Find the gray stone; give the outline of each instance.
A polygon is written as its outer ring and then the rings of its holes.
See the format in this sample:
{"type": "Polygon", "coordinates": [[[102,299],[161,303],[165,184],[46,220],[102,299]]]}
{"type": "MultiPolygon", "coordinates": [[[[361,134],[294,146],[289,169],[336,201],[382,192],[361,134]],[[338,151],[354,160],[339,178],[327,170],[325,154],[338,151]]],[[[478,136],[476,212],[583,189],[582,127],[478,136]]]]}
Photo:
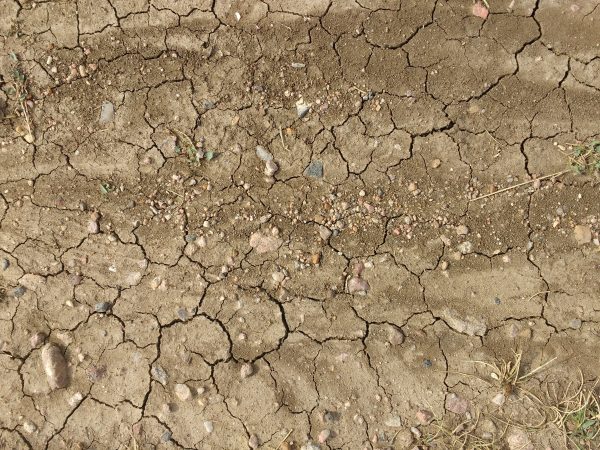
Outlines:
{"type": "Polygon", "coordinates": [[[256,155],[263,161],[269,161],[273,160],[273,155],[261,145],[256,146],[256,155]]]}
{"type": "Polygon", "coordinates": [[[95,311],[99,313],[106,313],[111,307],[111,303],[107,302],[99,302],[101,303],[96,303],[95,307],[95,311]]]}
{"type": "Polygon", "coordinates": [[[23,296],[27,290],[24,286],[20,285],[13,290],[13,295],[15,298],[19,298],[23,296]]]}
{"type": "Polygon", "coordinates": [[[168,376],[166,372],[162,367],[158,365],[154,365],[151,370],[151,374],[153,379],[154,379],[163,385],[163,386],[167,384],[168,378],[168,376]]]}
{"type": "Polygon", "coordinates": [[[3,271],[7,270],[10,265],[10,263],[8,259],[3,257],[0,263],[0,267],[3,271]]]}
{"type": "Polygon", "coordinates": [[[108,123],[113,121],[114,119],[114,105],[110,102],[105,100],[102,104],[101,109],[100,118],[99,122],[102,124],[108,123]]]}
{"type": "Polygon", "coordinates": [[[324,177],[323,176],[323,165],[322,161],[320,161],[316,160],[311,162],[305,171],[305,175],[309,177],[320,178],[324,177]]]}

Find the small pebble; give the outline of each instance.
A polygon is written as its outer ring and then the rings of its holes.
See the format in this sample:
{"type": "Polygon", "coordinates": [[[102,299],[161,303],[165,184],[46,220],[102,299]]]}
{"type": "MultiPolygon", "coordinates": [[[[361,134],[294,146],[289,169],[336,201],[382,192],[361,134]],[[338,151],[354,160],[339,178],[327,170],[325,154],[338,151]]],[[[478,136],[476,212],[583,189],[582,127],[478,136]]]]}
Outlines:
{"type": "Polygon", "coordinates": [[[151,374],[153,379],[154,379],[160,383],[164,386],[166,385],[168,380],[168,376],[164,369],[160,366],[156,365],[154,365],[151,370],[151,374]]]}
{"type": "Polygon", "coordinates": [[[473,244],[469,241],[465,241],[458,245],[457,248],[460,253],[464,255],[469,254],[473,252],[473,244]]]}
{"type": "Polygon", "coordinates": [[[306,169],[305,171],[305,175],[309,177],[318,178],[322,178],[323,176],[323,163],[320,161],[312,161],[306,169]]]}
{"type": "Polygon", "coordinates": [[[110,310],[111,306],[112,306],[111,303],[107,302],[100,302],[95,304],[95,311],[99,313],[105,313],[110,310]]]}
{"type": "Polygon", "coordinates": [[[181,401],[185,401],[189,400],[192,396],[192,393],[190,388],[185,384],[176,384],[174,390],[176,395],[181,401]]]}
{"type": "Polygon", "coordinates": [[[265,169],[264,171],[265,175],[269,176],[270,177],[274,175],[279,169],[278,165],[272,159],[265,162],[265,169]]]}
{"type": "Polygon", "coordinates": [[[441,160],[439,159],[434,159],[433,161],[432,159],[430,166],[435,169],[441,166],[441,160]]]}
{"type": "Polygon", "coordinates": [[[81,392],[77,392],[71,396],[68,400],[69,405],[72,407],[74,407],[78,405],[83,399],[83,395],[81,392]]]}
{"type": "Polygon", "coordinates": [[[351,278],[348,282],[347,287],[349,293],[352,294],[365,295],[369,292],[370,287],[369,283],[365,280],[357,276],[351,278]]]}
{"type": "Polygon", "coordinates": [[[58,389],[66,387],[69,381],[69,376],[67,363],[61,349],[56,344],[48,343],[43,348],[41,353],[42,365],[43,366],[51,389],[58,389]]]}
{"type": "Polygon", "coordinates": [[[2,258],[1,262],[0,263],[0,269],[4,271],[8,269],[10,265],[10,261],[6,258],[2,258]]]}
{"type": "Polygon", "coordinates": [[[418,411],[417,411],[416,415],[415,415],[418,422],[422,425],[427,425],[433,420],[434,416],[432,412],[427,410],[422,409],[418,411]]]}
{"type": "Polygon", "coordinates": [[[255,434],[251,434],[249,438],[248,445],[252,450],[258,449],[260,442],[257,435],[255,434]]]}
{"type": "Polygon", "coordinates": [[[24,286],[20,285],[13,290],[13,295],[15,298],[19,298],[23,296],[27,290],[24,286]]]}
{"type": "Polygon", "coordinates": [[[100,230],[100,227],[98,222],[93,220],[91,220],[88,222],[88,226],[87,228],[89,233],[92,234],[98,234],[100,230]]]}
{"type": "Polygon", "coordinates": [[[592,239],[591,228],[586,225],[577,225],[574,229],[574,239],[578,245],[584,245],[590,243],[592,239]]]}
{"type": "Polygon", "coordinates": [[[99,122],[102,124],[109,123],[107,122],[112,122],[114,118],[114,105],[110,102],[105,100],[102,104],[101,109],[99,122]]]}
{"type": "Polygon", "coordinates": [[[466,235],[469,233],[469,229],[467,226],[463,225],[460,225],[455,228],[456,235],[466,235]]]}
{"type": "Polygon", "coordinates": [[[254,373],[254,369],[252,364],[250,363],[246,363],[241,366],[240,373],[241,378],[244,379],[249,377],[254,373]]]}
{"type": "Polygon", "coordinates": [[[32,348],[37,348],[41,346],[44,342],[46,338],[46,334],[42,332],[40,332],[33,334],[30,338],[30,344],[32,348]]]}
{"type": "Polygon", "coordinates": [[[162,434],[161,439],[163,442],[167,442],[171,441],[172,437],[172,433],[170,431],[166,431],[162,434]]]}
{"type": "Polygon", "coordinates": [[[310,106],[301,99],[297,103],[296,101],[296,105],[297,117],[301,119],[305,117],[310,110],[310,106]]]}
{"type": "Polygon", "coordinates": [[[31,434],[36,432],[38,428],[37,427],[33,422],[29,421],[25,421],[23,424],[23,428],[26,433],[31,434]]]}
{"type": "Polygon", "coordinates": [[[466,413],[469,407],[469,402],[465,399],[453,393],[452,393],[447,396],[445,403],[445,408],[449,411],[461,415],[466,413]]]}
{"type": "Polygon", "coordinates": [[[256,155],[262,160],[266,162],[272,160],[273,158],[272,154],[268,151],[262,146],[258,145],[256,148],[256,155]]]}
{"type": "Polygon", "coordinates": [[[505,396],[503,393],[499,393],[492,399],[492,403],[496,404],[498,406],[502,406],[505,402],[505,396]]]}
{"type": "Polygon", "coordinates": [[[328,429],[323,429],[319,434],[318,438],[318,442],[322,444],[323,444],[329,439],[331,435],[331,431],[328,429]]]}
{"type": "Polygon", "coordinates": [[[211,421],[204,421],[204,427],[207,433],[212,433],[214,429],[213,422],[211,421]]]}

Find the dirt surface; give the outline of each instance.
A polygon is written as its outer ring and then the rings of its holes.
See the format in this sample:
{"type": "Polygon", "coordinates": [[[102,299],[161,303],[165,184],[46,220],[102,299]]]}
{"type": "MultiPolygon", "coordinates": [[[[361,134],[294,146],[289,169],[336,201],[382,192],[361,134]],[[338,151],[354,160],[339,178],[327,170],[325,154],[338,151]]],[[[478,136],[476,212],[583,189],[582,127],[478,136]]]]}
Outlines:
{"type": "Polygon", "coordinates": [[[571,173],[532,181],[568,169],[568,147],[600,136],[600,3],[596,0],[489,0],[489,10],[466,0],[72,0],[56,1],[0,0],[0,372],[0,448],[41,449],[107,448],[295,449],[453,448],[432,438],[436,424],[456,425],[481,418],[472,432],[493,448],[527,449],[566,448],[559,428],[530,429],[507,425],[504,417],[523,424],[541,421],[533,398],[495,382],[490,366],[522,352],[522,374],[551,361],[530,380],[538,398],[551,382],[593,381],[599,373],[600,207],[598,177],[571,173]],[[532,183],[481,199],[477,197],[527,181],[532,183]],[[16,69],[25,78],[13,84],[16,69]],[[11,88],[24,87],[21,99],[11,88]],[[196,146],[186,150],[186,135],[196,146]]]}

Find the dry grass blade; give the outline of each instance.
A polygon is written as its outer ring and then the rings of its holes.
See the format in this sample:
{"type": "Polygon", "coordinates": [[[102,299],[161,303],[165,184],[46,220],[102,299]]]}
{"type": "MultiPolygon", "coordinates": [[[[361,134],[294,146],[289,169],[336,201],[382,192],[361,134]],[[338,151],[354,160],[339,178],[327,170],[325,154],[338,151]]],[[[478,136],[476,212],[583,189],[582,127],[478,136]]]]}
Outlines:
{"type": "Polygon", "coordinates": [[[573,384],[569,383],[561,399],[557,399],[556,404],[551,406],[550,410],[554,415],[552,423],[558,427],[563,433],[566,447],[569,441],[576,449],[591,448],[595,448],[591,444],[596,443],[597,439],[600,435],[600,400],[595,391],[598,384],[598,380],[589,388],[585,389],[585,383],[583,375],[580,370],[580,378],[579,387],[575,390],[573,394],[569,393],[573,384]]]}

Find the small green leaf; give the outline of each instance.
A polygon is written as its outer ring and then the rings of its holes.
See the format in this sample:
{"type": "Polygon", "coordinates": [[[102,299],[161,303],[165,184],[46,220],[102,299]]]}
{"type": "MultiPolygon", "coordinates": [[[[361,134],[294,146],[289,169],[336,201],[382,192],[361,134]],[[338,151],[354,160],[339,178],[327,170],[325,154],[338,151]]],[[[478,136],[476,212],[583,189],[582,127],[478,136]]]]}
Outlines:
{"type": "Polygon", "coordinates": [[[10,58],[14,61],[18,61],[18,57],[17,56],[14,52],[10,52],[9,54],[10,58]]]}
{"type": "Polygon", "coordinates": [[[112,186],[108,183],[103,183],[100,185],[100,189],[101,193],[106,195],[112,191],[112,186]]]}
{"type": "Polygon", "coordinates": [[[204,158],[208,161],[212,160],[215,156],[215,153],[212,151],[208,151],[204,153],[204,158]]]}
{"type": "Polygon", "coordinates": [[[574,155],[577,157],[581,156],[583,154],[584,150],[582,147],[576,147],[574,151],[574,155]]]}
{"type": "Polygon", "coordinates": [[[174,149],[174,150],[176,154],[180,154],[181,152],[181,146],[180,148],[177,144],[174,149]]]}
{"type": "Polygon", "coordinates": [[[596,421],[589,419],[588,419],[581,425],[581,429],[584,430],[586,430],[592,426],[596,424],[596,421]]]}

